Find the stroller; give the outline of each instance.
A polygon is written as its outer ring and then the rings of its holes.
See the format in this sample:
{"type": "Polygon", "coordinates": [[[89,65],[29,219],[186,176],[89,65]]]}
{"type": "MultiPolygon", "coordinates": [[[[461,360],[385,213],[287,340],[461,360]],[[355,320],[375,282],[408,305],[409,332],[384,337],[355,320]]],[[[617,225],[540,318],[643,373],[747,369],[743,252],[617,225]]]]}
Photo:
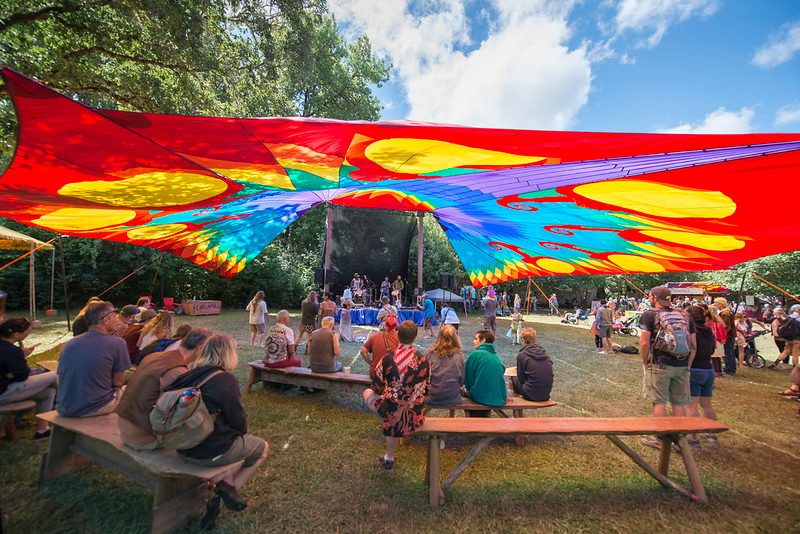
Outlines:
{"type": "Polygon", "coordinates": [[[772,332],[769,330],[757,330],[759,331],[748,332],[745,336],[746,345],[744,347],[744,365],[754,368],[763,368],[765,364],[765,360],[758,352],[755,345],[755,339],[760,336],[764,335],[772,332]]]}
{"type": "Polygon", "coordinates": [[[613,329],[614,333],[620,335],[629,335],[633,337],[636,337],[640,335],[640,330],[632,324],[638,319],[635,317],[630,317],[614,324],[613,329]]]}

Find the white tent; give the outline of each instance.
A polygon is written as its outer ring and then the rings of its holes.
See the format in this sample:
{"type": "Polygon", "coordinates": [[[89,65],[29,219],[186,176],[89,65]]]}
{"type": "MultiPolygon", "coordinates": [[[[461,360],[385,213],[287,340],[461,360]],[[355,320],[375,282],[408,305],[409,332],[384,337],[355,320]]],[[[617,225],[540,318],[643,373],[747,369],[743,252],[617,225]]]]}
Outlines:
{"type": "Polygon", "coordinates": [[[426,291],[427,297],[435,301],[440,301],[455,302],[460,303],[464,300],[458,295],[449,291],[442,289],[434,289],[426,291]]]}
{"type": "Polygon", "coordinates": [[[54,250],[53,246],[26,235],[20,233],[1,226],[0,227],[0,249],[5,250],[30,250],[29,263],[29,290],[30,320],[35,321],[35,285],[34,262],[34,256],[33,251],[38,248],[46,250],[54,250]]]}

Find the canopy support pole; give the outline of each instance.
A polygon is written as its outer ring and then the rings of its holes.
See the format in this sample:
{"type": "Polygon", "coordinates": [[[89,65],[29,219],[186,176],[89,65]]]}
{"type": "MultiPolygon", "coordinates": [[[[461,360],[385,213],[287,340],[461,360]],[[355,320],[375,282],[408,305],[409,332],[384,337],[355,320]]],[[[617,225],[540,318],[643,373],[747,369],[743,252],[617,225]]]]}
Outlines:
{"type": "Polygon", "coordinates": [[[29,272],[29,309],[30,319],[31,323],[36,321],[35,289],[35,279],[34,254],[35,246],[33,242],[30,245],[29,272]]]}
{"type": "MultiPolygon", "coordinates": [[[[418,237],[417,250],[418,254],[417,261],[417,288],[423,288],[423,234],[424,212],[419,211],[418,216],[419,221],[418,232],[418,237]]],[[[415,295],[417,298],[421,295],[415,295]]]]}
{"type": "Polygon", "coordinates": [[[324,260],[323,273],[324,291],[326,292],[330,291],[330,281],[327,276],[328,273],[331,267],[332,243],[332,203],[327,203],[326,228],[325,256],[324,260]]]}
{"type": "Polygon", "coordinates": [[[64,291],[64,295],[66,318],[68,332],[72,331],[71,330],[70,314],[68,301],[67,288],[67,283],[65,273],[65,263],[64,258],[62,237],[59,234],[59,245],[61,261],[61,270],[63,287],[64,291]]]}

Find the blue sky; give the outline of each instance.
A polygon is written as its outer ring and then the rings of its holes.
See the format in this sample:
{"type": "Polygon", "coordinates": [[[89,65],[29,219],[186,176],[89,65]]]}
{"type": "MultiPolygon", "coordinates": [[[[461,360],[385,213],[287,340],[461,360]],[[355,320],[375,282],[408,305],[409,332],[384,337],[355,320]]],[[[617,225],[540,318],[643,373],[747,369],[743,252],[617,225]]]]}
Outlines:
{"type": "Polygon", "coordinates": [[[497,0],[483,2],[466,0],[329,0],[330,8],[347,40],[366,33],[376,54],[393,64],[392,79],[376,92],[384,105],[382,120],[406,119],[486,127],[627,132],[743,133],[754,132],[800,132],[800,0],[731,1],[726,0],[603,0],[599,1],[497,0]]]}

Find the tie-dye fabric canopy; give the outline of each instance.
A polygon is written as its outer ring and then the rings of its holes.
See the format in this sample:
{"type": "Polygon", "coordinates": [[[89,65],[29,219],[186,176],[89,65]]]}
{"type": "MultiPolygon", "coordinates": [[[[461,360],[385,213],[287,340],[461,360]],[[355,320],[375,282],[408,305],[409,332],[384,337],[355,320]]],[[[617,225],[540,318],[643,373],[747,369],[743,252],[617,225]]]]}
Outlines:
{"type": "Polygon", "coordinates": [[[439,221],[475,286],[540,275],[688,271],[723,268],[753,258],[796,249],[800,231],[796,209],[800,195],[800,134],[692,135],[593,133],[484,129],[414,122],[349,122],[319,119],[267,118],[242,119],[175,116],[94,109],[71,100],[5,67],[2,72],[19,116],[19,144],[11,166],[0,179],[0,215],[27,224],[73,235],[134,243],[174,253],[229,278],[237,274],[285,228],[311,207],[325,202],[356,207],[430,212],[439,221]]]}

